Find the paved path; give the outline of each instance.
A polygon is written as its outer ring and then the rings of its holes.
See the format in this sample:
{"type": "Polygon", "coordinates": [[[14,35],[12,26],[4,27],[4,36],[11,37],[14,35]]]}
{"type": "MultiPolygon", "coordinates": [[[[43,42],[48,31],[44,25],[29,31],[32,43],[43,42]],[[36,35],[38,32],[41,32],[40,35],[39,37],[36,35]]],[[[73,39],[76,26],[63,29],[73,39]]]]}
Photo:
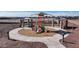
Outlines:
{"type": "MultiPolygon", "coordinates": [[[[23,41],[34,42],[41,42],[45,43],[48,47],[49,48],[66,48],[58,41],[63,38],[62,37],[60,34],[56,34],[52,37],[31,37],[22,35],[17,32],[22,29],[24,28],[17,28],[12,30],[9,32],[9,38],[12,39],[23,41]]],[[[67,34],[66,34],[65,37],[69,35],[67,34]]],[[[28,29],[29,29],[29,28],[28,27],[28,29]]],[[[56,27],[56,29],[57,29],[57,28],[56,27]]]]}

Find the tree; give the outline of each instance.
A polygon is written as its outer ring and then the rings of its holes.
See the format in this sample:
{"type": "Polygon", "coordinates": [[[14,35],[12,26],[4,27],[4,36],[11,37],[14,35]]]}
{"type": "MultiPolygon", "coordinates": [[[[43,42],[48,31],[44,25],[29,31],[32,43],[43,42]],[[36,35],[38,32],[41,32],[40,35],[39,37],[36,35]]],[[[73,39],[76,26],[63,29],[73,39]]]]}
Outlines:
{"type": "Polygon", "coordinates": [[[37,15],[41,16],[48,15],[46,13],[42,12],[41,12],[37,15]]]}

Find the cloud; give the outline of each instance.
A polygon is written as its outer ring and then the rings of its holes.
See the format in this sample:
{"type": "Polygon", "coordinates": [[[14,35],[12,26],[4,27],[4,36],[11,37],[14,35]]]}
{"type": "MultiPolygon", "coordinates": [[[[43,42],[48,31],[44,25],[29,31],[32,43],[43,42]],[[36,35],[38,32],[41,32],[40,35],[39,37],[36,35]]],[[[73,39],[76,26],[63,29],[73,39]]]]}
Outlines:
{"type": "Polygon", "coordinates": [[[23,17],[27,16],[25,17],[31,16],[31,14],[35,14],[37,12],[26,11],[28,12],[22,11],[0,11],[0,16],[7,17],[23,17]]]}
{"type": "MultiPolygon", "coordinates": [[[[0,16],[7,17],[26,17],[30,16],[34,14],[38,14],[40,11],[0,11],[0,16]]],[[[49,14],[56,16],[79,16],[79,11],[41,11],[46,13],[49,14]]]]}
{"type": "Polygon", "coordinates": [[[79,16],[79,11],[57,11],[53,12],[47,12],[55,16],[79,16]]]}

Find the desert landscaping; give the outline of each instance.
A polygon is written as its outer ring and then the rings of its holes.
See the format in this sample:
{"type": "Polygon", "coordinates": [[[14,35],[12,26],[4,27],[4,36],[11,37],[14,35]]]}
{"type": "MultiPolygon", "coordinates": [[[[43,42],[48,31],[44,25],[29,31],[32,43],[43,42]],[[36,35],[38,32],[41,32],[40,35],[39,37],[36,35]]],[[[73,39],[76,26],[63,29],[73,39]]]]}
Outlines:
{"type": "Polygon", "coordinates": [[[1,17],[0,20],[0,48],[79,48],[79,21],[78,16],[72,16],[74,17],[68,16],[70,17],[66,16],[61,16],[55,17],[45,13],[41,12],[40,13],[32,15],[31,17],[7,17],[9,18],[5,17],[1,17]]]}

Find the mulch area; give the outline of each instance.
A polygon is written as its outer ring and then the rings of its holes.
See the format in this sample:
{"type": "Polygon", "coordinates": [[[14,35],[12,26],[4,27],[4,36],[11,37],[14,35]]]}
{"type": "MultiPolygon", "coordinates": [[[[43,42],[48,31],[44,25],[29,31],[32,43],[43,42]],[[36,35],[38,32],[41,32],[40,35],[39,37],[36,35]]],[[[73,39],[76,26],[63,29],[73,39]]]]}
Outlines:
{"type": "Polygon", "coordinates": [[[13,29],[16,28],[17,28],[21,25],[17,24],[0,24],[0,48],[47,48],[46,44],[45,44],[41,42],[28,42],[18,41],[14,41],[8,38],[8,32],[13,29]]]}
{"type": "Polygon", "coordinates": [[[46,37],[44,36],[49,37],[50,37],[56,34],[57,33],[52,32],[49,32],[37,33],[36,32],[31,30],[32,29],[28,30],[30,29],[22,29],[18,31],[18,33],[25,36],[38,37],[46,37]]]}

